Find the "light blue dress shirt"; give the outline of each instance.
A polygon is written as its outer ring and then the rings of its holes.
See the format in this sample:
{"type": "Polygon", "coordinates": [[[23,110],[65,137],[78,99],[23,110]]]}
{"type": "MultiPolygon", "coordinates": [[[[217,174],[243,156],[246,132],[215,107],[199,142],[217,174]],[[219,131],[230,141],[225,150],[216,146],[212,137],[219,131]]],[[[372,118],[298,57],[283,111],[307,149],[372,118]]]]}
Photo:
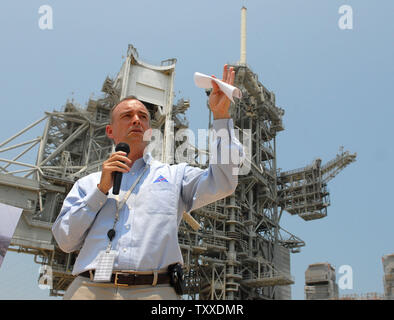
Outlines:
{"type": "MultiPolygon", "coordinates": [[[[205,170],[183,163],[171,165],[155,161],[149,153],[134,162],[129,172],[123,174],[119,198],[121,200],[148,163],[149,167],[135,188],[119,213],[119,219],[115,226],[116,235],[112,241],[112,249],[118,251],[113,270],[132,270],[145,271],[160,270],[175,262],[184,263],[178,242],[178,229],[184,211],[189,212],[230,195],[234,192],[238,182],[238,177],[232,170],[239,167],[243,160],[244,154],[242,146],[235,136],[232,119],[220,119],[213,122],[213,129],[217,131],[224,129],[229,135],[229,139],[216,138],[217,164],[211,164],[205,170]],[[229,163],[221,163],[221,154],[227,154],[231,154],[229,163]],[[234,160],[234,154],[239,157],[234,160]]],[[[74,266],[73,275],[96,268],[96,259],[101,251],[107,248],[109,241],[107,233],[113,226],[116,209],[116,202],[111,189],[107,196],[97,188],[102,172],[96,172],[82,178],[76,182],[64,201],[63,206],[52,228],[53,235],[61,249],[66,252],[80,251],[74,266]]]]}

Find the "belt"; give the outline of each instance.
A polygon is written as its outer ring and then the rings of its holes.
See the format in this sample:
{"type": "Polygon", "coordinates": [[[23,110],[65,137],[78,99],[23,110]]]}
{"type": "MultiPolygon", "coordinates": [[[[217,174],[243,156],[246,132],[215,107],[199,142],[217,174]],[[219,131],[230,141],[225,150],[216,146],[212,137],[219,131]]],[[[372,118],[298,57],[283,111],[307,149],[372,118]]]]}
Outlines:
{"type": "MultiPolygon", "coordinates": [[[[119,286],[140,285],[146,285],[148,284],[153,285],[154,279],[154,274],[146,275],[138,274],[122,272],[114,272],[111,277],[110,283],[114,283],[114,284],[119,286]]],[[[170,284],[170,276],[165,273],[157,274],[157,280],[156,284],[170,284]]],[[[78,275],[80,276],[90,278],[90,271],[86,271],[78,275]]],[[[90,270],[94,274],[94,270],[90,270]]]]}

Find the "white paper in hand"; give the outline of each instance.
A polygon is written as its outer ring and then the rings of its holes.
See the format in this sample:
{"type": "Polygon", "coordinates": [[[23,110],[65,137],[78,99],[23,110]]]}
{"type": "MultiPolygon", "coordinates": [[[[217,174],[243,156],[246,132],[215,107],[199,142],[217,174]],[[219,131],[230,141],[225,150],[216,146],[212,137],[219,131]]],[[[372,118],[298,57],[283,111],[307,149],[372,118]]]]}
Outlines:
{"type": "Polygon", "coordinates": [[[198,72],[195,72],[194,77],[194,81],[197,87],[201,88],[208,89],[212,88],[212,85],[211,80],[215,81],[218,85],[221,91],[233,102],[234,102],[233,97],[240,99],[242,96],[241,90],[236,87],[235,87],[220,80],[198,72]]]}

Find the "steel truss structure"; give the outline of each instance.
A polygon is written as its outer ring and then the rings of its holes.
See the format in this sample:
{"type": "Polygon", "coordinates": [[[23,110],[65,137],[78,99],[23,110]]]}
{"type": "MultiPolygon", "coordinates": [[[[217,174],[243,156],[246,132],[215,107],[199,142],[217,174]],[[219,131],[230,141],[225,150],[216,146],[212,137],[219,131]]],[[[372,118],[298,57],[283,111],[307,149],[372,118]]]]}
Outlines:
{"type": "MultiPolygon", "coordinates": [[[[238,187],[233,195],[194,211],[193,216],[200,224],[201,228],[195,232],[183,219],[180,226],[178,237],[184,259],[187,284],[184,299],[291,299],[290,285],[295,282],[290,273],[290,253],[299,252],[305,242],[281,227],[280,220],[284,210],[307,220],[323,218],[327,215],[328,197],[327,182],[355,159],[357,155],[342,151],[332,160],[321,166],[320,158],[305,168],[284,172],[277,169],[276,160],[276,134],[284,129],[282,121],[284,110],[276,106],[274,93],[269,91],[259,82],[256,74],[244,63],[232,64],[236,72],[235,85],[242,90],[243,98],[231,105],[231,114],[242,141],[249,141],[248,174],[240,176],[238,187]]],[[[46,112],[44,117],[14,135],[0,144],[0,153],[9,156],[0,158],[0,202],[24,209],[11,243],[9,250],[33,254],[35,262],[52,268],[52,295],[62,295],[74,277],[70,274],[78,252],[67,254],[59,249],[52,236],[50,229],[59,212],[65,197],[77,179],[101,169],[101,164],[113,149],[112,142],[106,137],[105,127],[109,120],[109,109],[121,98],[133,94],[146,104],[152,116],[152,127],[160,130],[164,138],[159,157],[162,161],[172,163],[174,150],[180,143],[175,137],[177,131],[189,127],[184,112],[189,108],[189,102],[182,99],[173,105],[173,87],[176,59],[164,60],[160,66],[152,66],[141,61],[135,48],[129,45],[126,59],[115,79],[106,78],[102,88],[104,95],[97,99],[90,99],[84,108],[69,100],[62,111],[46,112]],[[23,136],[44,123],[43,134],[38,138],[17,142],[23,136]],[[33,152],[37,157],[33,158],[22,159],[33,152]]],[[[195,149],[196,158],[206,158],[208,151],[195,149]]],[[[207,166],[199,161],[198,166],[207,166]]]]}

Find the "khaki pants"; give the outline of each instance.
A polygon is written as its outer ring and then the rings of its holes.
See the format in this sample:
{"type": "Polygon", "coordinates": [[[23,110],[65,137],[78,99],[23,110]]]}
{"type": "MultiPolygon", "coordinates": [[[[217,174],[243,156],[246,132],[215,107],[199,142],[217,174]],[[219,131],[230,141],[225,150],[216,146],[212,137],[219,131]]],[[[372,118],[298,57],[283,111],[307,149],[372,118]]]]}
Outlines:
{"type": "Polygon", "coordinates": [[[66,291],[63,298],[65,300],[179,300],[178,296],[175,292],[174,288],[167,284],[159,284],[155,286],[149,285],[136,285],[125,287],[115,285],[111,283],[97,283],[90,280],[88,277],[77,276],[66,291]]]}

